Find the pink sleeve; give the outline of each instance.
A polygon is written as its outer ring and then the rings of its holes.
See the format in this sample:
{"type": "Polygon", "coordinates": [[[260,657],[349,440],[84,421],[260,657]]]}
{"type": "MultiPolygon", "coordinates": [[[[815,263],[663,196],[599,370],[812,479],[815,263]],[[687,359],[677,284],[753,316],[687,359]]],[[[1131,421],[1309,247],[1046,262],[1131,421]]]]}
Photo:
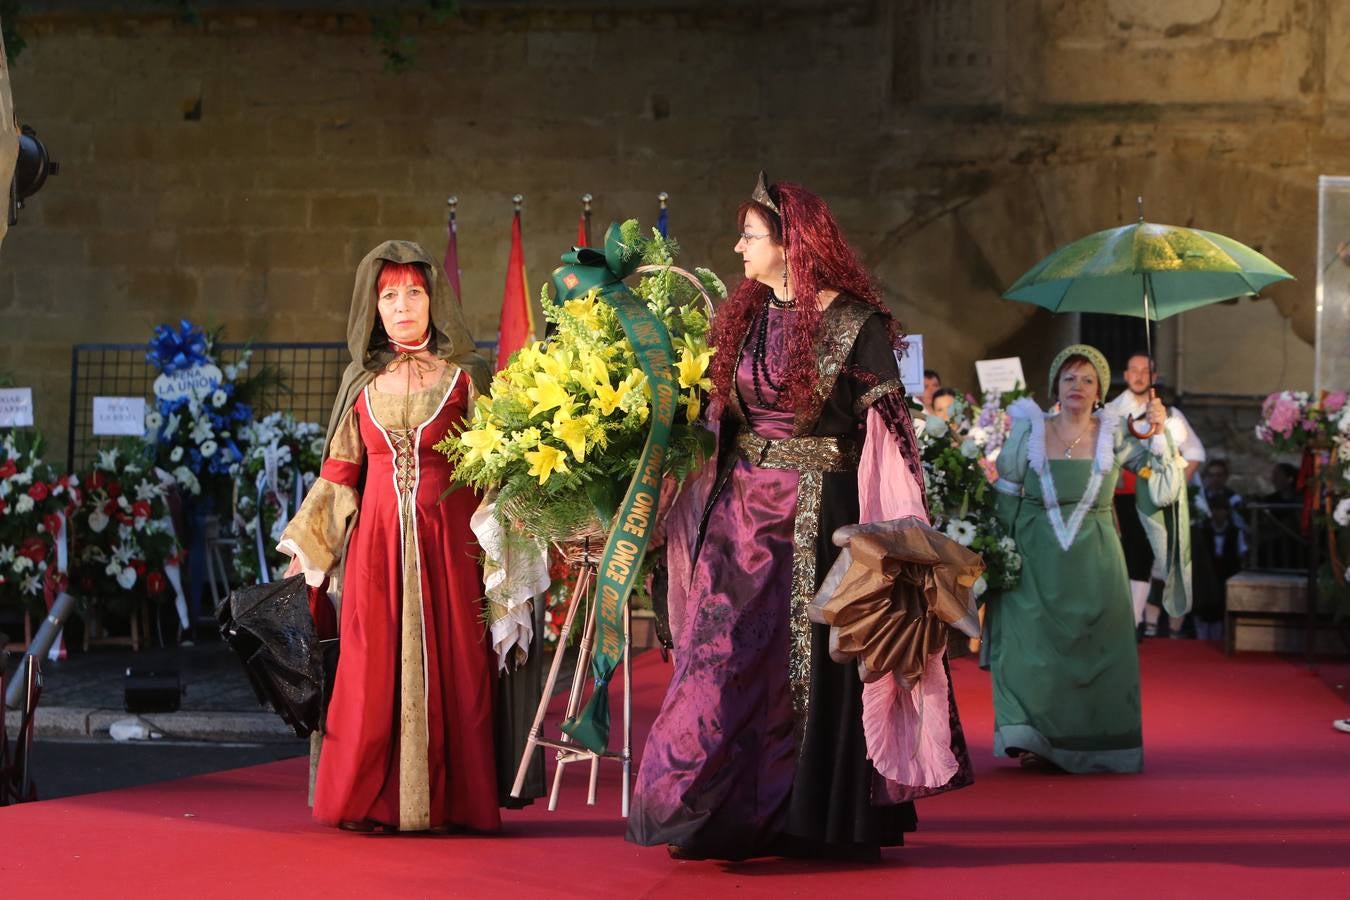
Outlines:
{"type": "MultiPolygon", "coordinates": [[[[879,775],[905,788],[940,788],[947,784],[960,768],[951,747],[947,704],[949,686],[940,650],[929,658],[923,676],[913,690],[903,690],[891,674],[863,685],[863,722],[868,756],[879,775]]],[[[913,516],[929,524],[923,497],[923,490],[903,456],[899,443],[874,407],[867,412],[865,441],[858,471],[860,523],[865,523],[913,516]]]]}
{"type": "Polygon", "coordinates": [[[912,516],[928,522],[923,499],[923,491],[903,457],[897,441],[889,431],[877,410],[873,408],[868,410],[866,417],[866,436],[858,470],[860,524],[912,516]]]}

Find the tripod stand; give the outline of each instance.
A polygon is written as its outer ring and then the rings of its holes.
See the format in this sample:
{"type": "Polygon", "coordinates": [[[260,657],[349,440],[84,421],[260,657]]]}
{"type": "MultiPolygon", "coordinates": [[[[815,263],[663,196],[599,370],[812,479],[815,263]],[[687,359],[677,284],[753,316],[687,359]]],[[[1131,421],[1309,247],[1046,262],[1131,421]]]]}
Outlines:
{"type": "Polygon", "coordinates": [[[560,645],[555,652],[511,793],[511,797],[519,797],[536,749],[550,748],[556,751],[556,765],[549,797],[548,811],[556,810],[565,766],[571,763],[589,761],[590,771],[587,805],[595,805],[600,759],[611,759],[621,763],[622,779],[621,816],[628,816],[631,785],[631,649],[630,645],[631,611],[625,603],[623,622],[623,741],[621,751],[594,752],[582,746],[564,733],[557,740],[543,737],[541,732],[555,684],[562,666],[564,653],[561,643],[570,633],[579,611],[585,606],[583,632],[577,656],[564,719],[573,717],[580,708],[582,692],[592,658],[598,608],[591,589],[595,579],[597,562],[587,550],[579,563],[577,582],[570,598],[561,634],[560,645]]]}

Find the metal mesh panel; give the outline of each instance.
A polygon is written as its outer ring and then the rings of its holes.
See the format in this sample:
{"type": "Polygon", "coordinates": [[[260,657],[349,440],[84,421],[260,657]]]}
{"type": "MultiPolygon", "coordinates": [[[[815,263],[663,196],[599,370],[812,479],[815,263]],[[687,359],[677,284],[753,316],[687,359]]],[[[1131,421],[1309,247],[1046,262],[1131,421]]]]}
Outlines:
{"type": "MultiPolygon", "coordinates": [[[[281,371],[282,385],[267,387],[253,404],[258,417],[278,410],[292,413],[298,420],[327,423],[343,371],[350,359],[346,344],[337,342],[315,343],[216,343],[214,350],[216,362],[222,367],[238,362],[243,349],[252,346],[249,376],[269,367],[281,371]]],[[[159,372],[146,361],[146,344],[78,344],[72,349],[70,407],[67,456],[67,471],[86,471],[98,450],[116,442],[117,438],[99,437],[92,434],[93,400],[94,396],[145,397],[150,406],[154,405],[153,384],[159,372]]],[[[476,346],[491,362],[495,356],[496,341],[479,341],[476,346]]]]}
{"type": "MultiPolygon", "coordinates": [[[[118,439],[92,435],[92,399],[97,396],[145,397],[149,406],[154,404],[153,383],[159,372],[146,361],[146,344],[79,344],[72,349],[70,412],[67,463],[70,471],[85,471],[97,451],[118,439]]],[[[335,343],[253,343],[248,375],[252,375],[267,367],[281,371],[282,384],[266,388],[254,401],[255,413],[260,416],[278,410],[290,412],[302,421],[327,422],[343,369],[349,360],[346,344],[335,343]]],[[[246,343],[217,343],[214,349],[215,360],[222,367],[238,362],[246,343]]]]}

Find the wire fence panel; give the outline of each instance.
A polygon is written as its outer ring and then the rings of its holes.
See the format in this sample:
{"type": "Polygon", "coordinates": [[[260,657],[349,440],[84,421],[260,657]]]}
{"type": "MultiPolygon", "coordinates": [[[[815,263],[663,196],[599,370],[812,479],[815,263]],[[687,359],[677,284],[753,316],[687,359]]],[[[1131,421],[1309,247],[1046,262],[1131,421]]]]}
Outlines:
{"type": "MultiPolygon", "coordinates": [[[[217,343],[214,348],[215,362],[223,368],[237,363],[246,347],[253,350],[245,378],[270,367],[280,373],[280,383],[267,385],[255,399],[254,410],[258,417],[277,411],[289,412],[299,420],[327,424],[343,371],[351,359],[345,342],[297,342],[293,343],[217,343]]],[[[72,349],[67,471],[87,471],[98,451],[116,442],[118,438],[93,435],[93,398],[98,396],[145,397],[148,409],[154,406],[153,384],[159,372],[146,360],[146,344],[90,344],[77,344],[72,349]]],[[[491,361],[495,355],[496,341],[479,341],[476,346],[491,361]]]]}

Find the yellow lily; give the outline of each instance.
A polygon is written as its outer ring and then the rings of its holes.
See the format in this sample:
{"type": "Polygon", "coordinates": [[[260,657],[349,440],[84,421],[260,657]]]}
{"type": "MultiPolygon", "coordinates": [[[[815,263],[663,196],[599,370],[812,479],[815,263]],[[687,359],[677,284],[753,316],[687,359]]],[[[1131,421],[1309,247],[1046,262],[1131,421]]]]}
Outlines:
{"type": "Polygon", "coordinates": [[[468,449],[462,458],[461,464],[469,465],[480,460],[485,461],[493,454],[502,448],[505,435],[492,422],[487,422],[465,431],[460,435],[460,443],[468,449]]]}
{"type": "Polygon", "coordinates": [[[573,418],[570,414],[564,415],[561,410],[555,417],[552,426],[552,434],[567,445],[577,462],[584,461],[587,445],[587,438],[597,421],[597,417],[589,414],[573,418]]]}
{"type": "Polygon", "coordinates": [[[540,486],[544,485],[554,472],[565,473],[569,471],[566,462],[565,454],[557,448],[544,444],[540,444],[538,450],[528,451],[523,454],[525,460],[530,463],[529,475],[538,477],[540,486]]]}
{"type": "Polygon", "coordinates": [[[679,375],[680,387],[688,389],[696,388],[711,389],[711,380],[705,377],[712,353],[711,349],[696,353],[686,346],[681,352],[680,358],[676,365],[679,375]]]}
{"type": "Polygon", "coordinates": [[[533,447],[538,445],[542,437],[540,429],[536,427],[532,426],[521,430],[518,434],[515,441],[516,445],[522,449],[533,447]]]}
{"type": "Polygon", "coordinates": [[[592,291],[582,297],[572,299],[563,304],[563,311],[593,332],[601,331],[602,325],[596,301],[596,292],[592,291]]]}
{"type": "Polygon", "coordinates": [[[541,372],[535,375],[535,386],[526,389],[526,395],[534,404],[530,413],[531,417],[538,415],[549,410],[566,406],[570,408],[573,399],[553,375],[541,372]]]}
{"type": "Polygon", "coordinates": [[[690,423],[696,422],[701,409],[701,402],[698,392],[690,390],[684,399],[686,410],[686,420],[690,423]]]}

